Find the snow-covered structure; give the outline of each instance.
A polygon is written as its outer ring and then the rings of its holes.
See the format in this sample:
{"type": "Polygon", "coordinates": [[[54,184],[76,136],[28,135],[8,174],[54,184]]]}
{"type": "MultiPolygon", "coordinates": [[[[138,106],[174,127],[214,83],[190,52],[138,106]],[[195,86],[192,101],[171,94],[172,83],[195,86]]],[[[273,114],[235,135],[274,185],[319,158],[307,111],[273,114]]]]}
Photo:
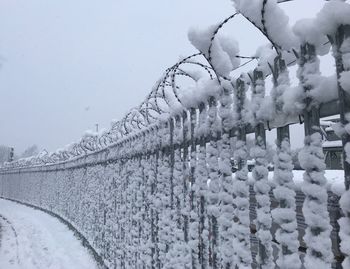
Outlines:
{"type": "Polygon", "coordinates": [[[293,28],[276,0],[233,0],[237,13],[220,23],[203,30],[192,29],[189,33],[189,39],[198,52],[180,60],[166,70],[142,104],[131,110],[119,121],[114,121],[109,129],[96,133],[89,132],[79,141],[54,152],[8,163],[0,169],[0,195],[50,211],[64,218],[85,236],[108,268],[289,268],[323,269],[334,266],[350,268],[350,123],[349,71],[350,67],[350,4],[337,0],[327,2],[316,18],[298,21],[293,28]],[[340,114],[340,121],[335,130],[342,141],[344,171],[337,171],[337,182],[333,184],[327,174],[321,138],[320,118],[340,114]],[[256,54],[248,57],[239,54],[239,42],[223,33],[223,27],[237,16],[243,16],[263,34],[269,44],[258,49],[256,54]],[[300,164],[304,170],[302,175],[293,169],[289,130],[289,125],[304,123],[305,144],[299,155],[300,164]],[[277,129],[274,171],[268,171],[266,130],[277,129]],[[323,77],[319,70],[320,56],[330,52],[330,47],[336,61],[336,69],[332,77],[323,77]],[[235,75],[241,66],[241,61],[256,61],[257,65],[250,71],[235,75]],[[297,65],[298,86],[291,86],[290,75],[292,65],[297,65]],[[255,134],[255,144],[248,153],[247,147],[247,134],[255,134]],[[255,165],[251,173],[247,170],[249,152],[255,165]],[[237,164],[236,172],[232,170],[232,163],[237,164]],[[273,86],[269,89],[269,78],[273,86]]]}
{"type": "Polygon", "coordinates": [[[325,155],[325,161],[327,169],[338,169],[338,170],[343,168],[342,159],[343,161],[343,150],[341,138],[336,134],[335,130],[339,131],[338,130],[340,120],[339,117],[332,117],[327,119],[320,122],[320,127],[322,132],[322,136],[323,144],[322,142],[323,151],[325,155]]]}

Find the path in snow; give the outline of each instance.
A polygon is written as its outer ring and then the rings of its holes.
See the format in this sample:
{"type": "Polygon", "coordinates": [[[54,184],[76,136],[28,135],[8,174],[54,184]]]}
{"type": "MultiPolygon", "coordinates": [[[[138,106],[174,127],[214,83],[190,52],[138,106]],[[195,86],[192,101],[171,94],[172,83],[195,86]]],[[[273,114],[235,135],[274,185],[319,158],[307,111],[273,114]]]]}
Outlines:
{"type": "Polygon", "coordinates": [[[88,251],[66,226],[57,219],[43,212],[11,201],[0,199],[0,269],[97,269],[98,267],[96,263],[88,251]]]}

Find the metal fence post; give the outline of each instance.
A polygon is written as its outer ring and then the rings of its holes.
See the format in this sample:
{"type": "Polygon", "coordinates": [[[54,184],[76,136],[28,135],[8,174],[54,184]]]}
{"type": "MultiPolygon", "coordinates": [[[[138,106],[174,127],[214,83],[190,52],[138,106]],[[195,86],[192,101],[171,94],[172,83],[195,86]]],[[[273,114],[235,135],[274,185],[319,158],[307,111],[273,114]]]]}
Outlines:
{"type": "MultiPolygon", "coordinates": [[[[303,113],[304,117],[304,122],[305,138],[303,151],[300,156],[308,156],[309,160],[305,158],[300,159],[301,165],[305,170],[303,180],[302,190],[305,195],[303,207],[303,211],[307,227],[304,238],[306,242],[307,250],[305,259],[305,263],[313,262],[315,259],[321,264],[325,266],[330,266],[333,256],[331,245],[332,244],[330,236],[331,230],[329,213],[327,209],[327,201],[328,197],[325,179],[323,173],[325,168],[320,130],[320,119],[319,108],[312,103],[312,98],[306,95],[305,104],[306,106],[303,113]],[[323,240],[324,248],[319,249],[311,242],[318,239],[323,240]],[[324,222],[315,222],[314,219],[318,217],[322,218],[324,222]],[[318,192],[311,191],[317,187],[318,192]],[[314,135],[319,132],[319,136],[314,135]],[[314,175],[317,171],[317,176],[314,175]],[[316,202],[317,208],[315,206],[316,202]]],[[[309,84],[308,79],[310,75],[319,73],[317,67],[312,65],[318,65],[317,59],[316,48],[313,44],[306,43],[301,45],[301,49],[299,63],[299,77],[301,85],[307,95],[313,86],[309,84]]]]}
{"type": "MultiPolygon", "coordinates": [[[[350,94],[343,89],[339,81],[341,73],[344,71],[349,71],[344,68],[343,57],[343,53],[350,53],[350,51],[344,52],[341,51],[341,47],[345,39],[350,38],[350,25],[341,25],[338,29],[335,35],[333,43],[335,46],[335,53],[336,69],[338,81],[339,108],[340,112],[340,123],[344,126],[350,123],[349,120],[344,116],[348,113],[350,113],[350,94]]],[[[342,137],[341,136],[343,147],[343,161],[345,177],[345,186],[348,191],[350,187],[350,164],[346,160],[347,156],[344,148],[346,144],[350,142],[350,134],[345,131],[342,137]]]]}
{"type": "MultiPolygon", "coordinates": [[[[340,121],[343,126],[350,124],[350,118],[345,116],[350,113],[350,96],[349,92],[345,91],[342,87],[340,80],[342,72],[350,70],[350,63],[344,63],[344,54],[350,55],[350,48],[343,48],[344,41],[350,39],[350,25],[341,25],[337,30],[334,36],[329,37],[331,42],[333,46],[333,52],[335,59],[336,65],[338,93],[339,99],[340,121]]],[[[346,197],[349,196],[350,188],[350,163],[346,160],[350,158],[345,150],[345,146],[350,143],[350,133],[345,131],[341,137],[343,150],[343,160],[344,174],[346,193],[344,193],[340,202],[342,204],[343,197],[346,202],[346,197]]],[[[342,207],[344,217],[339,220],[340,228],[340,236],[342,241],[349,241],[350,235],[347,228],[343,227],[349,225],[350,221],[350,211],[346,210],[347,206],[342,207]]],[[[345,259],[343,263],[343,268],[349,267],[350,263],[350,253],[345,253],[344,249],[341,247],[342,252],[345,255],[345,259]]],[[[339,267],[341,266],[339,263],[339,267]]]]}

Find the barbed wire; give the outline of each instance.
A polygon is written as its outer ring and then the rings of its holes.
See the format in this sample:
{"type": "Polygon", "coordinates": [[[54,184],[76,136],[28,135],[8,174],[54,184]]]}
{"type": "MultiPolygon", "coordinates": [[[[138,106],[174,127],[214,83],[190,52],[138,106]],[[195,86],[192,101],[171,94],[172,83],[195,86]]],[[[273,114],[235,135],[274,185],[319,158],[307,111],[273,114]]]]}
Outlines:
{"type": "MultiPolygon", "coordinates": [[[[207,79],[212,80],[217,79],[220,85],[222,80],[231,82],[233,78],[220,75],[213,63],[213,52],[215,39],[222,29],[239,14],[245,18],[263,34],[275,49],[279,56],[283,46],[275,43],[269,35],[266,23],[266,7],[269,0],[263,0],[261,11],[261,22],[262,28],[257,25],[252,19],[237,12],[231,15],[218,24],[214,30],[210,39],[210,43],[207,51],[200,51],[185,57],[166,69],[164,73],[146,97],[139,106],[132,109],[120,120],[112,123],[110,128],[100,133],[87,133],[77,142],[73,143],[68,146],[53,153],[43,152],[37,156],[25,159],[22,159],[6,164],[5,167],[15,168],[58,163],[80,157],[94,152],[110,146],[138,131],[145,130],[158,123],[161,115],[170,114],[175,105],[181,107],[185,112],[186,108],[179,92],[184,88],[178,81],[177,78],[182,77],[188,79],[194,83],[198,83],[198,78],[186,68],[195,68],[207,75],[207,79]]],[[[235,58],[247,60],[231,71],[235,71],[254,61],[259,60],[257,56],[236,55],[235,58]]],[[[281,0],[277,3],[289,2],[294,0],[281,0]]],[[[296,60],[293,60],[286,65],[294,64],[296,60]]]]}

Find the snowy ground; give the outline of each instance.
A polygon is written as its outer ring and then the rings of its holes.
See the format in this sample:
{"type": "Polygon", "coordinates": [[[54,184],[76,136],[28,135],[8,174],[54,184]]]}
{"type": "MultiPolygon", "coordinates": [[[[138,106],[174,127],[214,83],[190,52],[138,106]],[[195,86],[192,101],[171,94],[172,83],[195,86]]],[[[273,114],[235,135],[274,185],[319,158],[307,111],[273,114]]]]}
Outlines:
{"type": "Polygon", "coordinates": [[[41,211],[6,200],[0,199],[0,269],[81,269],[91,269],[98,268],[94,260],[89,254],[87,250],[83,247],[81,243],[65,225],[55,218],[41,211]]]}

